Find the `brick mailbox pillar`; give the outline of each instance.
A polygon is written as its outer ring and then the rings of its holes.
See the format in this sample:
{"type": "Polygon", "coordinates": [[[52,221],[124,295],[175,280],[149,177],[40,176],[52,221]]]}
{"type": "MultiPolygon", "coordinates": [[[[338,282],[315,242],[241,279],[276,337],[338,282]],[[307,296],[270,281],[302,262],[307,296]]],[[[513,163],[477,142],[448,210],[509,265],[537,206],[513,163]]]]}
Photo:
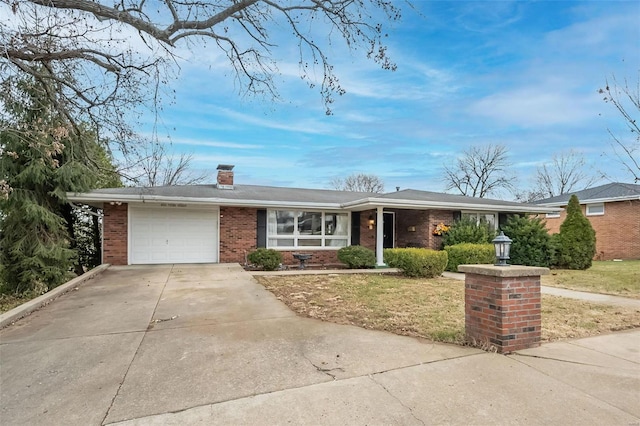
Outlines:
{"type": "Polygon", "coordinates": [[[465,273],[465,332],[467,340],[482,345],[494,345],[499,353],[509,353],[517,350],[539,346],[541,337],[541,307],[540,276],[549,273],[549,268],[512,265],[508,266],[480,265],[459,265],[458,270],[465,273]]]}

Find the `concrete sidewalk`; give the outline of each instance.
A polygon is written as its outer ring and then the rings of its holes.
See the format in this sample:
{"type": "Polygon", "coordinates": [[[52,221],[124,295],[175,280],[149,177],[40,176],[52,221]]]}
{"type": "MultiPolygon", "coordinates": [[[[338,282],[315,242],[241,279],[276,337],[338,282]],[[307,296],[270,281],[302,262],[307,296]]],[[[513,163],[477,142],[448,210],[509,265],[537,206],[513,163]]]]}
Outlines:
{"type": "MultiPolygon", "coordinates": [[[[579,291],[555,287],[545,286],[541,286],[541,293],[556,296],[569,298],[573,299],[624,307],[628,307],[640,309],[640,299],[634,299],[617,296],[579,291]]],[[[445,277],[463,281],[465,280],[465,273],[445,272],[441,275],[445,277]]]]}
{"type": "Polygon", "coordinates": [[[0,332],[0,424],[137,425],[240,424],[329,424],[632,424],[640,422],[640,331],[634,331],[546,345],[508,356],[298,317],[237,265],[179,265],[110,268],[100,276],[0,332]]]}

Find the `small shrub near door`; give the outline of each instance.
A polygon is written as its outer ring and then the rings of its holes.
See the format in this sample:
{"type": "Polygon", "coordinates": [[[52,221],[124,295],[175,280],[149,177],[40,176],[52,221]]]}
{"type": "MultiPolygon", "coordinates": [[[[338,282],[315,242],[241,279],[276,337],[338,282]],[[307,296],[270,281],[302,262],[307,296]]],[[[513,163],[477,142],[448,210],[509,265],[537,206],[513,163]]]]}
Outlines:
{"type": "Polygon", "coordinates": [[[353,246],[349,246],[339,249],[337,253],[338,260],[346,265],[350,269],[362,269],[373,268],[376,263],[376,259],[375,252],[372,250],[362,246],[355,245],[353,246]]]}
{"type": "Polygon", "coordinates": [[[417,248],[398,248],[394,249],[388,249],[384,250],[384,256],[385,262],[389,267],[401,269],[404,275],[412,277],[420,277],[431,278],[441,275],[447,264],[447,253],[443,251],[436,251],[431,249],[417,248]]]}
{"type": "Polygon", "coordinates": [[[268,271],[272,271],[278,269],[281,264],[283,259],[281,253],[272,249],[260,248],[255,251],[250,253],[248,257],[249,262],[263,269],[268,271]]]}
{"type": "Polygon", "coordinates": [[[445,246],[444,250],[448,255],[448,262],[446,268],[447,271],[458,272],[457,267],[462,264],[495,264],[495,247],[491,244],[479,244],[463,243],[449,246],[445,246]]]}

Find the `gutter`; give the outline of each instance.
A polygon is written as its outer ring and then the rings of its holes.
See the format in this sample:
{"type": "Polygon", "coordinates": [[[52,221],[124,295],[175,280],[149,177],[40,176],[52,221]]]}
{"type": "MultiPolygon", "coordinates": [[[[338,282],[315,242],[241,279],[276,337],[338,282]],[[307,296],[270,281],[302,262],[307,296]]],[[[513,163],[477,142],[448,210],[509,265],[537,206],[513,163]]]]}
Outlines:
{"type": "Polygon", "coordinates": [[[342,203],[293,202],[289,201],[267,201],[214,198],[188,197],[176,197],[136,194],[128,195],[98,194],[79,194],[68,194],[68,200],[72,202],[97,202],[101,203],[118,202],[138,202],[154,204],[165,203],[185,203],[199,205],[233,206],[238,207],[277,207],[303,209],[344,210],[362,210],[379,207],[415,209],[439,209],[485,211],[492,212],[498,211],[520,213],[546,213],[559,212],[563,209],[549,206],[534,207],[530,205],[503,205],[459,203],[407,200],[391,200],[379,198],[368,198],[342,203]]]}
{"type": "MultiPolygon", "coordinates": [[[[601,198],[591,199],[579,200],[580,205],[600,203],[616,202],[621,201],[629,201],[640,200],[640,195],[634,195],[632,196],[625,196],[615,197],[601,198]]],[[[551,206],[566,206],[570,200],[567,199],[566,201],[549,203],[541,203],[538,205],[551,206]]]]}

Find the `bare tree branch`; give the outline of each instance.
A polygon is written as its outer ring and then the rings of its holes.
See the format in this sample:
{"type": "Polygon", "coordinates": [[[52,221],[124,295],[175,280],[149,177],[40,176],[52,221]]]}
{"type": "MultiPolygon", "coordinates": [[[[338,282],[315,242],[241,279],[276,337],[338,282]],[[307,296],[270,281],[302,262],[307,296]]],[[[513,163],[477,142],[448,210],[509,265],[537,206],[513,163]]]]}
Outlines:
{"type": "Polygon", "coordinates": [[[606,86],[598,91],[602,96],[605,102],[613,105],[620,115],[629,132],[626,136],[617,136],[611,129],[607,129],[612,139],[611,145],[615,158],[633,178],[634,182],[640,182],[640,124],[638,120],[640,120],[640,70],[635,87],[629,85],[628,81],[625,79],[623,83],[619,85],[614,75],[612,78],[612,83],[606,82],[606,86]]]}
{"type": "Polygon", "coordinates": [[[379,193],[384,193],[384,183],[377,175],[359,173],[357,174],[353,174],[345,178],[335,178],[330,181],[330,186],[334,189],[344,191],[379,193]]]}
{"type": "Polygon", "coordinates": [[[168,151],[165,144],[151,141],[144,141],[142,148],[133,149],[125,155],[125,165],[118,171],[122,176],[139,186],[149,187],[199,184],[204,182],[211,177],[205,172],[196,173],[192,168],[193,155],[183,153],[178,156],[168,151]]]}
{"type": "Polygon", "coordinates": [[[472,147],[464,151],[462,157],[457,160],[455,166],[444,166],[444,179],[447,184],[446,190],[456,189],[462,195],[483,198],[501,191],[513,189],[513,179],[508,170],[511,164],[508,160],[506,147],[502,145],[494,145],[490,144],[482,147],[472,147]]]}
{"type": "Polygon", "coordinates": [[[564,153],[554,155],[550,163],[538,167],[536,175],[537,192],[544,195],[542,198],[547,198],[572,192],[578,190],[587,188],[594,184],[598,178],[587,171],[587,164],[583,155],[576,151],[572,150],[564,153]]]}

